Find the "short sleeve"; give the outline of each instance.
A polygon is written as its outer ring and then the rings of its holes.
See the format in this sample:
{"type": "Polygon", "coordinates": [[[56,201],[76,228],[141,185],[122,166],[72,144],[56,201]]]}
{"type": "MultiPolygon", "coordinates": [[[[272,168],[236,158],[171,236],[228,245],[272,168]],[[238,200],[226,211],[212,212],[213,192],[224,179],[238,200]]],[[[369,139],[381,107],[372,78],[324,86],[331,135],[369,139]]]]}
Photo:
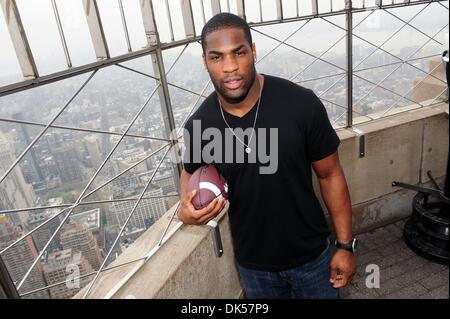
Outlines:
{"type": "Polygon", "coordinates": [[[183,138],[185,146],[184,151],[182,156],[183,160],[183,166],[186,172],[192,174],[199,168],[203,165],[201,153],[201,141],[194,141],[193,130],[193,122],[191,118],[185,125],[183,132],[183,138]],[[196,159],[200,159],[200,161],[196,161],[196,159]],[[196,152],[199,154],[194,154],[196,152]]]}
{"type": "Polygon", "coordinates": [[[310,106],[311,108],[310,117],[307,121],[306,144],[307,157],[310,162],[314,162],[322,159],[334,153],[337,149],[340,143],[339,138],[331,124],[326,111],[325,107],[319,98],[313,93],[313,101],[310,106]]]}

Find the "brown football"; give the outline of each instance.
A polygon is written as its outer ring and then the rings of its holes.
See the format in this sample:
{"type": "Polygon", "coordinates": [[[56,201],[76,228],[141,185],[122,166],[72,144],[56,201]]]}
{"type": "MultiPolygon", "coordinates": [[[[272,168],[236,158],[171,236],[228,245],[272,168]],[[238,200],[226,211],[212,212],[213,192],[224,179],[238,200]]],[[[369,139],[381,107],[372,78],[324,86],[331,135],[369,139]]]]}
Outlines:
{"type": "Polygon", "coordinates": [[[192,202],[193,205],[197,210],[205,207],[212,201],[217,197],[219,198],[223,197],[228,200],[228,187],[227,183],[225,179],[220,173],[212,164],[208,164],[200,167],[194,172],[188,182],[187,187],[187,191],[190,192],[196,189],[198,190],[195,196],[193,197],[192,202]]]}

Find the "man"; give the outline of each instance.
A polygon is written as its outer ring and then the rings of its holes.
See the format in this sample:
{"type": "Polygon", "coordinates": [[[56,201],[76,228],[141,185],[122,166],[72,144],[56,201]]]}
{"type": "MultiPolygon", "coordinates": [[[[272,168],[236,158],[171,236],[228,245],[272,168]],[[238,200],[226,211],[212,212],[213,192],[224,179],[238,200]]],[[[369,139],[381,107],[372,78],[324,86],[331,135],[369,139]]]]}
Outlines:
{"type": "Polygon", "coordinates": [[[346,181],[339,163],[337,149],[340,141],[330,123],[324,106],[312,91],[281,78],[257,73],[255,68],[256,52],[248,24],[238,16],[222,12],[209,20],[202,30],[203,62],[216,89],[191,117],[185,126],[186,152],[181,180],[181,204],[177,215],[182,222],[196,225],[205,224],[224,207],[226,201],[217,199],[204,209],[196,210],[191,202],[197,191],[186,193],[187,183],[192,173],[203,164],[214,161],[215,166],[228,182],[230,225],[237,265],[247,298],[339,298],[338,289],[349,282],[355,271],[351,222],[351,205],[346,181]],[[311,166],[317,175],[323,199],[330,213],[335,229],[338,248],[332,257],[328,237],[330,233],[321,206],[313,191],[311,166]],[[202,132],[213,127],[222,134],[213,134],[216,147],[209,159],[192,160],[204,153],[206,140],[199,141],[199,134],[194,132],[200,123],[202,132]],[[267,169],[267,150],[271,150],[270,159],[276,162],[276,169],[267,169]],[[231,150],[227,141],[231,135],[233,143],[231,150]],[[245,155],[240,161],[235,152],[245,155]],[[240,134],[244,129],[249,134],[240,134]]]}

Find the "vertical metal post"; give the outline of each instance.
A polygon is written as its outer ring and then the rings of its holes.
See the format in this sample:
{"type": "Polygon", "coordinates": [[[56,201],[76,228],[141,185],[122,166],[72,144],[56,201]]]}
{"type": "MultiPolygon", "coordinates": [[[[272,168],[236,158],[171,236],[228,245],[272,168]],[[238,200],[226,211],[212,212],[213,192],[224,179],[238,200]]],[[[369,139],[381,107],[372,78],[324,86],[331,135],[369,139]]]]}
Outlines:
{"type": "Polygon", "coordinates": [[[39,76],[37,68],[29,45],[15,0],[0,0],[1,9],[2,9],[8,29],[15,51],[24,79],[36,78],[39,76]]]}
{"type": "Polygon", "coordinates": [[[119,8],[121,15],[122,23],[126,39],[127,44],[128,52],[131,52],[132,51],[130,39],[127,25],[126,21],[125,12],[124,12],[122,0],[118,0],[119,8]]]}
{"type": "Polygon", "coordinates": [[[181,0],[181,11],[182,13],[185,32],[186,38],[194,37],[195,35],[195,28],[192,9],[191,2],[190,0],[181,0]]]}
{"type": "Polygon", "coordinates": [[[318,0],[312,0],[312,15],[318,15],[318,0]]]}
{"type": "Polygon", "coordinates": [[[66,41],[65,36],[60,17],[58,9],[56,2],[56,0],[52,0],[52,5],[54,12],[56,22],[60,36],[61,41],[66,59],[67,64],[70,69],[72,65],[72,64],[71,60],[66,41]]]}
{"type": "MultiPolygon", "coordinates": [[[[170,94],[163,59],[160,40],[154,15],[152,0],[141,0],[141,8],[148,44],[155,47],[154,51],[151,55],[152,63],[155,76],[160,79],[160,85],[158,89],[159,98],[161,106],[165,128],[165,135],[164,137],[171,140],[172,149],[176,157],[179,153],[179,148],[177,144],[176,135],[176,127],[170,98],[170,94]]],[[[174,174],[175,184],[179,193],[180,193],[180,186],[179,179],[182,169],[182,163],[178,160],[173,165],[173,169],[179,174],[174,174]]]]}
{"type": "Polygon", "coordinates": [[[245,5],[244,0],[236,0],[237,11],[237,15],[246,20],[245,7],[245,5]]]}
{"type": "Polygon", "coordinates": [[[352,43],[353,37],[352,6],[352,0],[346,0],[345,6],[346,12],[346,25],[347,33],[346,44],[347,66],[347,127],[352,127],[353,119],[353,50],[352,43]]]}
{"type": "Polygon", "coordinates": [[[172,20],[170,8],[169,1],[167,0],[165,2],[166,9],[166,13],[168,18],[169,29],[171,37],[171,40],[173,43],[174,39],[174,34],[172,20]]]}
{"type": "Polygon", "coordinates": [[[9,273],[0,255],[0,299],[20,299],[20,298],[19,294],[9,273]]]}
{"type": "Polygon", "coordinates": [[[276,3],[277,19],[278,20],[282,21],[283,19],[283,9],[282,0],[277,0],[276,3]]]}
{"type": "Polygon", "coordinates": [[[102,24],[98,7],[96,0],[82,0],[84,8],[86,18],[89,30],[96,55],[97,59],[105,59],[110,57],[109,49],[108,48],[107,43],[102,24]]]}

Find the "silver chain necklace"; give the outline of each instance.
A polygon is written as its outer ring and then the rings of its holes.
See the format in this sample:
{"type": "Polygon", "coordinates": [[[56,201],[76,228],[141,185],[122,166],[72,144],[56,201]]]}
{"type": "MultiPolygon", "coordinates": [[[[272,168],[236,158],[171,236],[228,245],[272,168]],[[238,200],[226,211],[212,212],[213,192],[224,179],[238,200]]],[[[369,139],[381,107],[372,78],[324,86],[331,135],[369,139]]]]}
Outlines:
{"type": "Polygon", "coordinates": [[[258,115],[260,103],[261,102],[262,90],[263,86],[261,85],[259,97],[256,112],[254,121],[251,134],[247,144],[244,143],[234,132],[234,131],[230,126],[226,120],[223,111],[222,105],[219,98],[218,97],[219,106],[223,120],[232,133],[236,138],[239,142],[245,146],[245,151],[248,155],[252,150],[249,146],[251,142],[255,129],[256,122],[258,115]]]}

